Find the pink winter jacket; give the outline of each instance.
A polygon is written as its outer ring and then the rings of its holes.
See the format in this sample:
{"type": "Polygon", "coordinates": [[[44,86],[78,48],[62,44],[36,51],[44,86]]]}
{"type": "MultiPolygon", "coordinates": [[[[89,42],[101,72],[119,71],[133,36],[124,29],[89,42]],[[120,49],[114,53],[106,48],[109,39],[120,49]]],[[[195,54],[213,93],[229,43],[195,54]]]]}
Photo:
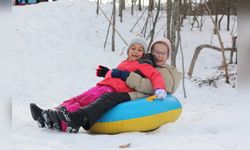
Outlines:
{"type": "MultiPolygon", "coordinates": [[[[150,80],[154,90],[159,89],[166,89],[165,84],[164,78],[162,76],[159,71],[158,71],[150,65],[148,64],[141,64],[137,61],[133,61],[125,60],[119,64],[117,68],[124,71],[129,71],[129,72],[138,70],[143,74],[150,80]]],[[[116,92],[130,92],[135,90],[130,88],[129,88],[126,83],[126,82],[119,78],[115,78],[111,77],[111,73],[112,71],[111,69],[106,75],[104,80],[103,80],[96,84],[99,85],[103,85],[112,87],[116,92]]]]}

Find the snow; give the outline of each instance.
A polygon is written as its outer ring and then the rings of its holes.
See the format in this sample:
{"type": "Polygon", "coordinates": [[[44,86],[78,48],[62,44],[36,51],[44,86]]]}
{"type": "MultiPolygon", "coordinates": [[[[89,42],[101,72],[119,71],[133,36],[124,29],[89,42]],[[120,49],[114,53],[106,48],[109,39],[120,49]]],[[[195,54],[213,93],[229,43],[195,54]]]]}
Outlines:
{"type": "MultiPolygon", "coordinates": [[[[187,94],[187,98],[184,98],[181,84],[175,95],[183,105],[183,111],[181,116],[176,122],[165,124],[155,131],[147,132],[138,132],[124,133],[113,135],[92,134],[82,130],[77,134],[73,134],[58,132],[54,130],[42,129],[38,128],[31,116],[29,109],[29,103],[34,102],[43,108],[51,108],[56,106],[63,101],[84,91],[95,85],[95,84],[102,79],[95,76],[95,68],[100,64],[113,68],[126,57],[126,52],[123,52],[125,45],[121,39],[116,34],[116,52],[111,52],[110,34],[106,49],[103,48],[105,38],[108,25],[107,21],[102,14],[95,15],[96,3],[82,0],[60,0],[50,3],[42,3],[12,8],[12,17],[13,25],[11,26],[13,43],[12,61],[14,74],[13,79],[12,106],[12,150],[52,150],[56,149],[65,150],[73,150],[82,149],[89,150],[108,149],[106,150],[119,149],[120,145],[131,143],[130,149],[141,150],[153,150],[170,149],[181,150],[185,149],[200,150],[236,150],[245,148],[240,143],[242,135],[239,133],[240,123],[240,111],[237,111],[242,108],[237,105],[237,90],[230,85],[225,83],[224,79],[219,80],[216,88],[212,86],[204,86],[200,87],[186,77],[185,82],[187,94]]],[[[191,27],[186,19],[184,28],[182,28],[182,38],[185,61],[185,72],[187,72],[195,49],[198,45],[209,43],[218,45],[218,41],[216,36],[212,34],[212,27],[209,18],[207,18],[202,32],[195,28],[190,32],[191,27]]],[[[216,72],[217,68],[221,63],[221,57],[220,53],[205,48],[201,53],[198,59],[195,67],[193,76],[205,79],[216,72]]],[[[140,21],[133,33],[129,32],[142,12],[135,12],[135,16],[130,16],[130,10],[126,8],[123,20],[124,24],[117,21],[117,28],[122,35],[128,42],[130,37],[140,32],[143,25],[144,21],[140,21]]],[[[225,47],[230,46],[231,41],[230,32],[227,32],[223,27],[221,32],[225,47]]],[[[104,2],[101,6],[106,13],[110,16],[112,4],[104,2]]],[[[179,51],[177,59],[177,67],[181,72],[181,57],[179,51]]],[[[165,23],[162,19],[158,25],[158,28],[162,27],[165,23]]],[[[236,66],[231,70],[236,73],[236,66]]]]}

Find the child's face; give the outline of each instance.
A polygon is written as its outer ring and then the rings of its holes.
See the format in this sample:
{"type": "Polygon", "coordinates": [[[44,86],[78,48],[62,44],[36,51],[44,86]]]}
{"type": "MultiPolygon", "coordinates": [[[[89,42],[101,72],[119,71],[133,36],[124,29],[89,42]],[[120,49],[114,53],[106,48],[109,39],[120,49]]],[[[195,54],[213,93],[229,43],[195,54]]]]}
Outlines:
{"type": "Polygon", "coordinates": [[[128,55],[128,60],[137,60],[141,58],[144,54],[144,50],[142,45],[136,43],[130,46],[132,47],[129,48],[128,55]]]}
{"type": "Polygon", "coordinates": [[[165,44],[161,43],[157,43],[153,46],[152,51],[151,49],[153,55],[155,55],[156,59],[156,63],[157,65],[161,65],[165,64],[168,58],[168,48],[165,44]]]}

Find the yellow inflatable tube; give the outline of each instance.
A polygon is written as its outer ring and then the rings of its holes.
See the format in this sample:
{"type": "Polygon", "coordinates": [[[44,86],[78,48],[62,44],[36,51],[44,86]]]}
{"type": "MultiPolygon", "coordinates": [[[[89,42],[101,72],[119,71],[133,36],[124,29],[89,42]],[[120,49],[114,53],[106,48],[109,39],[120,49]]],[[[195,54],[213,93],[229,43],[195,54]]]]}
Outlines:
{"type": "Polygon", "coordinates": [[[180,102],[172,95],[168,95],[164,100],[160,100],[156,99],[151,101],[146,98],[142,98],[122,103],[110,110],[101,117],[93,126],[89,131],[94,133],[113,134],[124,132],[147,131],[155,129],[159,127],[163,124],[169,122],[173,122],[178,119],[182,111],[182,107],[180,102]]]}

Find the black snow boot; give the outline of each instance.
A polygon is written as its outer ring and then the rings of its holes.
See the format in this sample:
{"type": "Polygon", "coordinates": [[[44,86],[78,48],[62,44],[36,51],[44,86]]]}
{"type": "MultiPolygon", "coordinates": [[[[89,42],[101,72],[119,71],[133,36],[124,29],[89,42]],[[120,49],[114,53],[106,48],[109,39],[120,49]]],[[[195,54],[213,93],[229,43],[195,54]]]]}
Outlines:
{"type": "Polygon", "coordinates": [[[30,105],[30,109],[32,117],[35,121],[37,121],[38,126],[41,128],[45,127],[45,120],[42,115],[42,113],[43,109],[39,108],[35,103],[31,103],[30,105]]]}
{"type": "Polygon", "coordinates": [[[45,121],[45,126],[50,129],[54,128],[53,127],[53,123],[50,118],[49,115],[49,110],[51,109],[46,109],[48,110],[43,110],[42,113],[42,115],[45,121]]]}
{"type": "Polygon", "coordinates": [[[72,133],[77,133],[82,125],[85,123],[83,122],[87,122],[87,117],[85,117],[81,115],[77,115],[77,113],[77,112],[70,113],[65,107],[60,107],[58,110],[58,115],[60,119],[61,120],[66,122],[67,124],[67,132],[72,133]],[[75,113],[76,115],[74,115],[75,113]]]}
{"type": "Polygon", "coordinates": [[[46,122],[48,118],[48,121],[50,121],[52,125],[52,127],[59,131],[61,131],[62,127],[61,129],[61,122],[58,116],[58,110],[56,109],[51,109],[47,110],[47,112],[44,112],[44,116],[49,116],[45,118],[46,122]]]}

